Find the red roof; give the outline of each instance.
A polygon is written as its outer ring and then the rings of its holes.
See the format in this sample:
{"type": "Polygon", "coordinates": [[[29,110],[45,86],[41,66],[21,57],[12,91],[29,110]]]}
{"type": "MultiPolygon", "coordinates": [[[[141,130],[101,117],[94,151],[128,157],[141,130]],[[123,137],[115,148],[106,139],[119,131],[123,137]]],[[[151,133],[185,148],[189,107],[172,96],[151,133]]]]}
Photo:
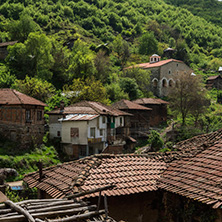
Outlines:
{"type": "MultiPolygon", "coordinates": [[[[99,102],[87,101],[83,101],[76,103],[64,108],[63,114],[94,114],[107,115],[118,116],[131,115],[131,114],[124,112],[110,106],[105,105],[99,102]]],[[[54,110],[47,113],[49,114],[61,114],[61,110],[59,109],[54,110]]]]}
{"type": "MultiPolygon", "coordinates": [[[[44,191],[54,198],[63,198],[66,194],[86,190],[88,190],[112,184],[116,186],[113,190],[102,191],[108,196],[114,196],[125,195],[157,190],[156,181],[160,178],[160,174],[166,169],[166,164],[162,161],[157,161],[146,156],[131,154],[124,155],[124,154],[119,155],[107,154],[100,155],[102,154],[88,157],[78,160],[43,169],[43,178],[41,182],[39,182],[39,172],[29,174],[25,176],[24,180],[31,188],[36,187],[44,191]]],[[[99,193],[91,194],[91,196],[95,196],[99,193]]]]}
{"type": "Polygon", "coordinates": [[[146,110],[148,111],[153,109],[149,108],[148,108],[144,106],[142,106],[134,102],[132,102],[128,100],[123,99],[119,101],[113,104],[112,103],[112,107],[122,110],[121,109],[137,110],[146,110]]]}
{"type": "Polygon", "coordinates": [[[8,105],[20,105],[18,104],[32,105],[47,106],[46,104],[40,101],[15,90],[14,89],[4,88],[5,89],[0,89],[0,104],[3,105],[7,104],[8,105]]]}
{"type": "Polygon", "coordinates": [[[216,144],[208,148],[196,155],[190,158],[186,158],[172,162],[164,173],[159,181],[158,187],[177,194],[184,196],[188,198],[194,199],[206,204],[212,205],[213,208],[218,208],[222,206],[222,188],[221,184],[222,178],[222,164],[221,166],[222,158],[222,140],[216,144]]]}
{"type": "Polygon", "coordinates": [[[141,99],[137,99],[132,102],[142,105],[151,104],[155,104],[159,105],[164,104],[169,104],[169,103],[161,99],[151,98],[139,98],[141,99]]]}
{"type": "Polygon", "coordinates": [[[148,63],[136,64],[136,65],[125,68],[125,69],[134,68],[134,67],[137,68],[141,68],[146,69],[151,68],[158,67],[162,66],[171,62],[178,62],[183,63],[182,61],[173,59],[166,59],[168,60],[163,60],[153,63],[148,63]]]}

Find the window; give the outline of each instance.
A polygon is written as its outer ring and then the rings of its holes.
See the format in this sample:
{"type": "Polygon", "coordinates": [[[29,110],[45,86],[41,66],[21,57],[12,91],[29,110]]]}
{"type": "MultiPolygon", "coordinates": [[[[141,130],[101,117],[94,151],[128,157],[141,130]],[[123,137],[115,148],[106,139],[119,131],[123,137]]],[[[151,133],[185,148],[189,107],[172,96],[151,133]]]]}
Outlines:
{"type": "Polygon", "coordinates": [[[79,128],[70,128],[70,137],[73,138],[78,138],[79,136],[79,128]]]}
{"type": "Polygon", "coordinates": [[[103,136],[103,129],[100,129],[100,136],[103,136]]]}
{"type": "Polygon", "coordinates": [[[94,137],[95,139],[95,127],[91,128],[90,129],[90,137],[94,137]]]}
{"type": "Polygon", "coordinates": [[[173,87],[174,84],[172,80],[170,80],[169,83],[169,87],[173,87]]]}
{"type": "Polygon", "coordinates": [[[26,110],[25,116],[26,118],[26,122],[31,122],[31,110],[26,110]]]}
{"type": "Polygon", "coordinates": [[[106,117],[104,115],[102,118],[102,123],[105,124],[106,122],[106,117]]]}
{"type": "Polygon", "coordinates": [[[171,74],[171,70],[170,71],[169,69],[168,74],[171,74]]]}
{"type": "Polygon", "coordinates": [[[156,88],[158,84],[158,80],[156,78],[153,82],[153,87],[156,88]]]}
{"type": "Polygon", "coordinates": [[[61,135],[60,131],[57,131],[57,137],[61,137],[61,135]]]}
{"type": "Polygon", "coordinates": [[[120,124],[122,127],[123,124],[123,120],[121,116],[120,118],[120,124]]]}
{"type": "Polygon", "coordinates": [[[162,82],[162,87],[167,87],[167,83],[166,79],[163,79],[162,82]]]}
{"type": "Polygon", "coordinates": [[[179,66],[177,63],[177,68],[179,66]]]}
{"type": "Polygon", "coordinates": [[[37,121],[41,121],[42,119],[42,111],[37,111],[37,121]]]}

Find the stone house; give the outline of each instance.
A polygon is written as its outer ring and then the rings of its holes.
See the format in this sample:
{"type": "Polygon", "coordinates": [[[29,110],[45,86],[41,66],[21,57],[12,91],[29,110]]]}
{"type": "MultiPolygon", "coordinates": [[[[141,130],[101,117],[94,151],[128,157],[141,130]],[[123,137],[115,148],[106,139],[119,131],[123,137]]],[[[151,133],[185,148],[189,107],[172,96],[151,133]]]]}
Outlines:
{"type": "Polygon", "coordinates": [[[48,112],[49,116],[49,130],[51,139],[60,138],[63,148],[68,155],[73,157],[77,159],[86,156],[102,152],[102,151],[109,146],[110,150],[112,146],[122,148],[126,143],[126,139],[129,135],[129,123],[128,119],[131,114],[129,114],[97,102],[83,101],[78,103],[71,105],[67,107],[61,107],[50,112],[48,112]]]}
{"type": "Polygon", "coordinates": [[[177,80],[177,76],[182,72],[188,73],[188,74],[192,73],[192,69],[187,66],[183,61],[173,59],[161,60],[160,61],[161,57],[156,54],[155,54],[150,57],[150,62],[148,63],[137,64],[133,66],[131,66],[125,69],[134,68],[132,67],[139,68],[149,70],[151,71],[151,75],[150,82],[151,80],[150,89],[154,94],[155,96],[160,97],[164,97],[168,95],[169,91],[169,89],[175,85],[177,80]]]}
{"type": "Polygon", "coordinates": [[[138,103],[133,102],[128,100],[123,99],[119,101],[113,104],[112,103],[112,107],[116,108],[125,112],[132,114],[132,115],[130,118],[130,134],[133,138],[137,138],[146,137],[149,132],[150,122],[150,120],[152,109],[138,104],[138,103]]]}
{"type": "Polygon", "coordinates": [[[158,125],[167,121],[167,106],[169,103],[161,99],[149,98],[141,98],[139,99],[133,101],[133,102],[151,109],[150,120],[150,126],[155,127],[153,126],[158,126],[158,125]]]}
{"type": "Polygon", "coordinates": [[[0,134],[8,138],[21,144],[21,147],[27,147],[34,143],[41,143],[45,132],[44,127],[44,108],[46,104],[38,100],[19,92],[15,90],[5,88],[7,89],[0,89],[0,134]]]}
{"type": "Polygon", "coordinates": [[[0,60],[3,60],[7,57],[8,53],[7,48],[9,45],[13,45],[17,43],[19,41],[10,41],[12,42],[8,42],[0,43],[0,60]]]}

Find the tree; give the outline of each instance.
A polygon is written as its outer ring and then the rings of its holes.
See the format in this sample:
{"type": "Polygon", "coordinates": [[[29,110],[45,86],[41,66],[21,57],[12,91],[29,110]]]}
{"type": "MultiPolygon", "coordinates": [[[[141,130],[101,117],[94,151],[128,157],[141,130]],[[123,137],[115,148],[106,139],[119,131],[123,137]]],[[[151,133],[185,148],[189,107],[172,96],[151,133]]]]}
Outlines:
{"type": "Polygon", "coordinates": [[[139,88],[138,84],[137,84],[135,79],[132,79],[128,77],[124,77],[126,78],[120,78],[120,83],[119,83],[122,90],[129,95],[130,100],[135,100],[135,99],[143,97],[143,94],[139,88]]]}
{"type": "Polygon", "coordinates": [[[102,85],[101,81],[97,80],[96,81],[94,77],[89,77],[84,80],[79,78],[73,80],[73,84],[71,85],[66,85],[63,87],[63,91],[68,94],[71,95],[70,98],[71,103],[75,103],[83,100],[99,102],[106,104],[109,104],[110,101],[106,98],[108,97],[106,91],[105,87],[102,85]]]}
{"type": "Polygon", "coordinates": [[[10,88],[10,87],[14,82],[16,79],[17,78],[13,75],[11,75],[9,71],[5,65],[1,64],[0,65],[0,88],[10,88]]]}
{"type": "Polygon", "coordinates": [[[147,33],[143,34],[139,40],[140,43],[139,48],[139,53],[145,55],[150,55],[154,53],[157,53],[158,47],[158,42],[156,38],[155,37],[153,32],[145,32],[147,33]]]}
{"type": "Polygon", "coordinates": [[[86,44],[79,39],[74,42],[72,53],[70,57],[70,64],[68,68],[69,76],[70,74],[70,79],[77,78],[83,79],[82,78],[86,79],[86,78],[94,75],[96,70],[95,71],[94,60],[95,55],[93,53],[86,44]]]}
{"type": "Polygon", "coordinates": [[[49,70],[52,66],[54,61],[51,53],[52,47],[51,40],[44,34],[30,33],[27,40],[23,43],[18,43],[12,46],[7,47],[9,53],[6,60],[11,71],[14,72],[17,77],[21,79],[24,79],[26,75],[38,77],[49,81],[52,77],[52,72],[49,70]]]}
{"type": "Polygon", "coordinates": [[[150,79],[151,71],[149,70],[144,70],[140,68],[134,67],[130,69],[126,69],[123,73],[123,76],[126,77],[128,77],[132,79],[135,79],[138,86],[141,91],[143,92],[144,96],[146,96],[150,95],[149,88],[150,83],[150,79]]]}
{"type": "Polygon", "coordinates": [[[151,130],[150,134],[149,134],[147,142],[149,143],[147,144],[150,144],[152,151],[156,151],[163,147],[164,142],[163,141],[158,132],[154,130],[151,130]]]}
{"type": "Polygon", "coordinates": [[[118,37],[117,35],[113,42],[113,46],[114,56],[116,52],[116,55],[118,60],[117,64],[121,66],[123,68],[126,63],[128,60],[130,56],[130,52],[129,45],[125,40],[124,41],[122,37],[119,33],[118,37]]]}
{"type": "Polygon", "coordinates": [[[202,81],[200,77],[191,73],[180,72],[178,75],[175,86],[169,91],[169,95],[168,95],[170,103],[172,110],[181,115],[182,119],[182,125],[185,125],[187,116],[189,114],[193,114],[199,111],[200,112],[206,105],[206,103],[202,101],[208,100],[207,99],[206,94],[206,91],[202,83],[202,81]]]}
{"type": "Polygon", "coordinates": [[[24,80],[16,80],[12,87],[13,88],[25,94],[35,98],[44,102],[46,102],[46,100],[54,94],[55,90],[54,86],[46,81],[39,79],[35,78],[31,78],[27,76],[26,77],[24,80]]]}

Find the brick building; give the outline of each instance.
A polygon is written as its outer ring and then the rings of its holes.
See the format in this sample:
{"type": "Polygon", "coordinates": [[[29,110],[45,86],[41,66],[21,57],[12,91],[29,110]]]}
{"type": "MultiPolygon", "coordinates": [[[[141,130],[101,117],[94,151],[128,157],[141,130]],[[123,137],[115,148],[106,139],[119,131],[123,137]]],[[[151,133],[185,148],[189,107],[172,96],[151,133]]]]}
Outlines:
{"type": "Polygon", "coordinates": [[[46,104],[38,100],[17,91],[12,89],[0,89],[0,134],[12,140],[20,143],[22,147],[26,147],[26,148],[30,145],[34,143],[41,143],[44,135],[44,108],[46,104]]]}
{"type": "Polygon", "coordinates": [[[188,74],[192,73],[192,69],[187,66],[183,61],[173,59],[161,60],[160,61],[161,57],[156,54],[155,54],[150,57],[150,62],[148,63],[136,64],[135,66],[131,66],[125,69],[134,68],[132,67],[139,68],[151,71],[151,75],[150,82],[151,80],[150,89],[154,94],[155,96],[159,97],[163,97],[168,95],[169,89],[175,85],[177,80],[177,75],[178,77],[179,73],[184,72],[188,74]]]}
{"type": "Polygon", "coordinates": [[[138,104],[134,102],[127,100],[124,99],[112,104],[112,107],[116,108],[125,112],[132,114],[132,115],[130,118],[130,135],[135,138],[142,137],[146,137],[148,133],[150,125],[150,120],[152,109],[138,104]]]}
{"type": "Polygon", "coordinates": [[[142,98],[140,99],[134,100],[133,102],[151,109],[150,126],[158,126],[158,125],[167,121],[167,106],[169,103],[165,101],[160,99],[150,98],[142,98]]]}

